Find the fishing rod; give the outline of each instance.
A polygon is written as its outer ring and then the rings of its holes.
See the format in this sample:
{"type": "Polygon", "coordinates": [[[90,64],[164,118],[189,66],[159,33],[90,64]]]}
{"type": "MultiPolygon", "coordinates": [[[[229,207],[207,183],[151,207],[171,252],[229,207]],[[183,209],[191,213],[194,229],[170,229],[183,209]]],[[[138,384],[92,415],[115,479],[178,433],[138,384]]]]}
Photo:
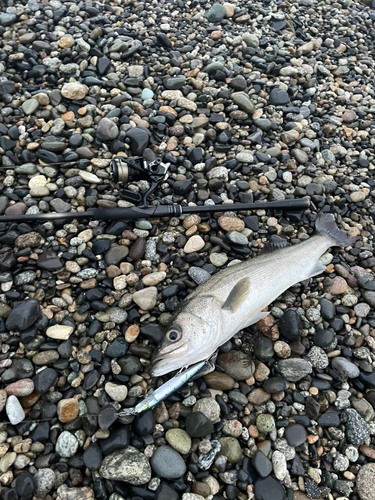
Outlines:
{"type": "MultiPolygon", "coordinates": [[[[178,217],[184,214],[195,214],[230,211],[247,211],[263,209],[284,210],[304,210],[310,206],[309,198],[279,200],[271,202],[239,203],[218,205],[184,206],[177,204],[152,206],[148,204],[148,199],[161,183],[167,179],[169,164],[163,163],[160,158],[148,162],[141,157],[132,158],[116,157],[110,163],[110,174],[115,183],[120,183],[119,197],[138,206],[106,208],[92,208],[83,212],[51,213],[45,213],[21,215],[10,215],[0,216],[0,222],[28,222],[41,221],[83,219],[108,220],[131,220],[170,217],[178,217]],[[134,192],[126,189],[126,184],[131,181],[147,180],[150,184],[149,189],[143,194],[134,192]]],[[[74,162],[65,162],[71,164],[74,162]]]]}

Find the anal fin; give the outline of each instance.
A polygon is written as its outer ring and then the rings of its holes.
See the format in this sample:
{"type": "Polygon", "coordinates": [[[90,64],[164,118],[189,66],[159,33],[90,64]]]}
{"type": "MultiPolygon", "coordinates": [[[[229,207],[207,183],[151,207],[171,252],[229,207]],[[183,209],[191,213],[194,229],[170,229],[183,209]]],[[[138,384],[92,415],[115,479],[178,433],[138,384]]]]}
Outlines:
{"type": "Polygon", "coordinates": [[[310,278],[319,275],[325,271],[326,267],[322,262],[318,260],[314,266],[314,267],[311,272],[307,277],[308,278],[310,278]]]}

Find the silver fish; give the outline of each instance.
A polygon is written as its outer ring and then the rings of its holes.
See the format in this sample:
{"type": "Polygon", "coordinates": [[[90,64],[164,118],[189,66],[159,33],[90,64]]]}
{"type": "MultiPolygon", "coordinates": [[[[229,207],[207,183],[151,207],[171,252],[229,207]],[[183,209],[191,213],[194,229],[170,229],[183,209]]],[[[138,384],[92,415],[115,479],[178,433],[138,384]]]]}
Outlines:
{"type": "Polygon", "coordinates": [[[133,408],[125,409],[117,415],[119,416],[136,415],[152,408],[167,398],[186,383],[203,368],[206,362],[205,361],[201,361],[176,375],[160,387],[155,390],[152,394],[148,396],[134,407],[133,408]]]}
{"type": "Polygon", "coordinates": [[[354,245],[355,239],[337,227],[332,214],[321,214],[317,217],[315,225],[317,234],[296,246],[288,246],[226,268],[220,271],[190,294],[179,306],[175,312],[166,333],[153,356],[150,374],[154,376],[160,376],[209,358],[217,349],[239,331],[255,323],[269,314],[263,310],[290,287],[297,283],[322,273],[326,268],[318,259],[332,246],[348,247],[354,245]]]}

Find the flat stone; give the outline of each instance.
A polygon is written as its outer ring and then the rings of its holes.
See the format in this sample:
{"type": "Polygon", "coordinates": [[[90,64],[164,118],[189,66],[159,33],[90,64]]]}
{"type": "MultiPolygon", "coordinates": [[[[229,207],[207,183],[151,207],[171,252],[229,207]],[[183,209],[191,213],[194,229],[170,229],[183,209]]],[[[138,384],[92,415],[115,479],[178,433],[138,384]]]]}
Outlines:
{"type": "Polygon", "coordinates": [[[271,476],[269,476],[263,479],[259,479],[255,482],[254,489],[255,496],[256,500],[285,500],[286,498],[285,492],[283,486],[276,480],[271,476]]]}
{"type": "Polygon", "coordinates": [[[304,377],[312,372],[312,366],[310,362],[303,359],[295,358],[290,358],[288,359],[280,360],[278,363],[278,370],[282,375],[285,379],[291,382],[296,382],[300,380],[304,377]]]}
{"type": "Polygon", "coordinates": [[[26,115],[30,115],[34,113],[38,108],[39,106],[39,102],[35,99],[28,99],[21,106],[23,111],[26,115]]]}
{"type": "Polygon", "coordinates": [[[214,371],[204,376],[204,379],[208,386],[209,387],[218,390],[230,390],[234,388],[235,382],[233,378],[224,373],[216,371],[214,371]]]}
{"type": "Polygon", "coordinates": [[[6,326],[9,331],[13,331],[17,330],[22,331],[26,330],[32,326],[41,316],[40,306],[37,300],[27,300],[16,305],[9,314],[6,322],[6,326]]]}
{"type": "Polygon", "coordinates": [[[218,222],[221,228],[228,232],[235,231],[240,232],[245,228],[245,224],[243,220],[237,217],[223,215],[219,217],[218,222]]]}
{"type": "Polygon", "coordinates": [[[54,326],[50,327],[46,330],[46,334],[47,336],[56,340],[65,340],[69,339],[70,335],[73,333],[74,329],[72,326],[64,325],[52,325],[54,326]]]}
{"type": "Polygon", "coordinates": [[[126,386],[125,385],[121,385],[115,384],[111,382],[107,382],[105,385],[105,392],[115,401],[120,402],[125,400],[127,396],[128,391],[126,386]]]}
{"type": "Polygon", "coordinates": [[[23,421],[25,417],[25,414],[20,402],[19,401],[16,396],[12,395],[11,395],[7,398],[6,403],[6,407],[5,405],[7,416],[12,425],[16,425],[23,421]]]}
{"type": "Polygon", "coordinates": [[[359,368],[352,362],[345,358],[340,356],[336,356],[338,357],[333,358],[331,362],[332,367],[341,377],[356,378],[359,376],[360,372],[359,368]]]}
{"type": "Polygon", "coordinates": [[[152,286],[138,291],[133,294],[133,301],[143,310],[149,310],[154,308],[156,304],[157,300],[157,288],[152,286]]]}
{"type": "Polygon", "coordinates": [[[149,141],[149,137],[148,133],[144,130],[138,127],[134,127],[127,132],[127,136],[130,140],[130,147],[131,151],[134,156],[140,156],[148,145],[149,141]]]}
{"type": "Polygon", "coordinates": [[[271,92],[269,98],[269,104],[279,106],[279,105],[283,105],[289,103],[290,99],[289,96],[286,91],[279,88],[274,88],[271,92]]]}
{"type": "Polygon", "coordinates": [[[258,450],[255,454],[252,461],[253,465],[260,476],[264,478],[265,477],[269,476],[272,471],[272,464],[271,462],[265,455],[262,451],[258,450]]]}
{"type": "Polygon", "coordinates": [[[87,86],[82,84],[78,82],[71,82],[63,85],[62,90],[61,88],[61,93],[64,98],[71,100],[80,100],[85,98],[89,90],[87,86]]]}

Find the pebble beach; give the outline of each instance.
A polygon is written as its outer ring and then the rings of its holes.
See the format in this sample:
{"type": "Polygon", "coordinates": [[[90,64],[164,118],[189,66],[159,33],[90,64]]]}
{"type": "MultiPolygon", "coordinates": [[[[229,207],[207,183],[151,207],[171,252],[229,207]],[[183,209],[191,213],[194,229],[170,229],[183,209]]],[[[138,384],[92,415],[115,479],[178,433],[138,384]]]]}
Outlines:
{"type": "MultiPolygon", "coordinates": [[[[216,3],[203,0],[82,0],[0,0],[0,498],[6,500],[375,500],[375,491],[375,41],[375,2],[346,0],[241,0],[216,3]],[[267,308],[270,314],[220,347],[214,371],[187,384],[153,409],[136,416],[118,417],[120,410],[131,408],[172,376],[150,378],[150,359],[178,305],[195,289],[224,268],[257,256],[268,243],[284,238],[292,246],[310,239],[319,212],[333,214],[339,226],[356,239],[353,247],[331,249],[320,258],[326,271],[289,289],[267,308]],[[30,222],[27,215],[78,212],[99,208],[129,208],[109,170],[114,157],[160,159],[169,166],[168,175],[149,200],[152,205],[230,205],[222,212],[138,220],[92,220],[88,218],[30,222]],[[311,200],[307,210],[230,210],[231,204],[300,199],[311,200]],[[1,216],[25,216],[22,223],[4,223],[1,216]]],[[[128,183],[128,190],[143,195],[151,185],[144,179],[128,183]]]]}

